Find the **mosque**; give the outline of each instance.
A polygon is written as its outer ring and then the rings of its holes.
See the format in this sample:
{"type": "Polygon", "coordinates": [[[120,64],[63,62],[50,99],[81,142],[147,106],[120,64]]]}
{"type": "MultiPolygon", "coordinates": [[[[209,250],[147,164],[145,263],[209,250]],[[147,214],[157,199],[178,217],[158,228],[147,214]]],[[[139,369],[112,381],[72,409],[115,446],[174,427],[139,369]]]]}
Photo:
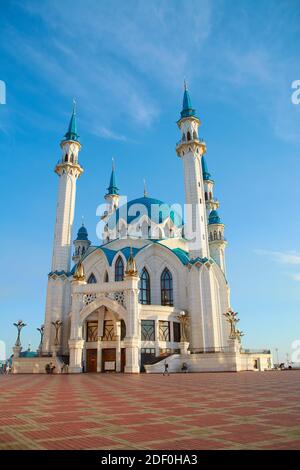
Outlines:
{"type": "Polygon", "coordinates": [[[265,370],[272,366],[270,351],[244,350],[241,343],[242,332],[237,328],[238,315],[231,309],[229,284],[226,275],[226,262],[225,255],[227,243],[224,232],[224,224],[218,212],[219,202],[214,195],[214,180],[209,172],[205,156],[206,144],[199,134],[201,122],[192,105],[189,92],[185,84],[182,109],[177,123],[180,135],[176,148],[178,170],[182,164],[185,195],[184,211],[179,207],[148,196],[145,188],[144,196],[122,204],[114,165],[105,197],[105,209],[100,217],[103,229],[101,246],[94,246],[89,239],[87,228],[83,225],[79,228],[76,238],[72,240],[76,190],[77,183],[83,172],[79,156],[81,145],[77,130],[76,111],[74,106],[68,130],[60,144],[62,156],[54,169],[59,181],[51,272],[48,276],[45,316],[41,345],[35,358],[23,357],[20,347],[14,347],[14,372],[44,372],[44,364],[51,354],[59,372],[61,363],[68,364],[68,373],[95,372],[161,372],[167,362],[170,372],[181,372],[183,363],[190,371],[220,371],[265,370]]]}

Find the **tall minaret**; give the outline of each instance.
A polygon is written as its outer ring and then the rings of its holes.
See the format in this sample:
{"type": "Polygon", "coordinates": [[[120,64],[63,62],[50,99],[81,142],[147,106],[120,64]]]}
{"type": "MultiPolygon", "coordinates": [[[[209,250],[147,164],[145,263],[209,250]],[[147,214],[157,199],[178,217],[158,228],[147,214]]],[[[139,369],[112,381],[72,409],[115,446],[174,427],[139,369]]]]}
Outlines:
{"type": "Polygon", "coordinates": [[[205,201],[201,159],[206,150],[205,142],[199,139],[198,133],[198,129],[201,123],[196,116],[195,110],[192,106],[190,96],[185,82],[184,86],[183,107],[181,113],[181,117],[177,123],[181,131],[181,141],[177,144],[176,149],[177,155],[182,158],[184,166],[185,196],[185,200],[186,208],[185,212],[186,226],[185,235],[189,240],[189,250],[192,258],[198,257],[205,258],[209,258],[209,250],[207,228],[207,218],[205,201]],[[194,238],[191,241],[191,230],[194,234],[194,238]]]}
{"type": "Polygon", "coordinates": [[[60,349],[63,354],[67,354],[68,350],[68,315],[71,307],[70,303],[71,295],[69,277],[71,264],[72,236],[72,229],[74,217],[76,186],[77,180],[83,171],[82,167],[78,164],[78,154],[81,147],[77,132],[75,102],[68,130],[61,143],[62,155],[60,160],[56,166],[55,171],[59,177],[58,197],[57,201],[55,231],[53,248],[52,265],[51,271],[48,276],[48,281],[46,302],[44,339],[43,342],[43,352],[50,352],[54,346],[54,330],[51,322],[58,320],[62,321],[60,349]]]}
{"type": "Polygon", "coordinates": [[[77,132],[75,101],[68,130],[63,139],[60,145],[62,150],[62,155],[58,164],[56,165],[55,170],[59,177],[58,200],[57,198],[56,219],[53,251],[52,264],[52,272],[57,271],[62,271],[69,272],[71,265],[71,253],[72,231],[74,216],[76,189],[77,180],[83,172],[83,169],[78,162],[78,156],[81,146],[77,132]]]}

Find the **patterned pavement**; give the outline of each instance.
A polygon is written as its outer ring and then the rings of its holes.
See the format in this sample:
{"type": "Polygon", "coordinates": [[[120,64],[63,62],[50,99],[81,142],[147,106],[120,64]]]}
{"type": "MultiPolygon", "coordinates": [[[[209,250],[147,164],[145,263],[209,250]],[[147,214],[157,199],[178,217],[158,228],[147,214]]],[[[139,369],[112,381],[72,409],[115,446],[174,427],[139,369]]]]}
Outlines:
{"type": "Polygon", "coordinates": [[[151,449],[158,450],[229,449],[300,449],[300,371],[227,373],[177,374],[168,376],[156,375],[89,374],[77,375],[20,375],[0,376],[0,449],[151,449]]]}

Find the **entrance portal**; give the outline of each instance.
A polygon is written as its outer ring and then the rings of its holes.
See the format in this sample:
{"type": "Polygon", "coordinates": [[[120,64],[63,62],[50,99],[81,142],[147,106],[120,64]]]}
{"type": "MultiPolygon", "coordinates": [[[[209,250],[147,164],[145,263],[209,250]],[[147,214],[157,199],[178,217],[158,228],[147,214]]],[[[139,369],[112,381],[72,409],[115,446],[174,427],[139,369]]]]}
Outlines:
{"type": "Polygon", "coordinates": [[[102,370],[103,372],[110,371],[115,371],[116,369],[116,349],[114,348],[104,348],[106,349],[102,349],[102,370]]]}
{"type": "Polygon", "coordinates": [[[86,352],[86,366],[87,372],[97,372],[97,349],[87,349],[86,352]]]}

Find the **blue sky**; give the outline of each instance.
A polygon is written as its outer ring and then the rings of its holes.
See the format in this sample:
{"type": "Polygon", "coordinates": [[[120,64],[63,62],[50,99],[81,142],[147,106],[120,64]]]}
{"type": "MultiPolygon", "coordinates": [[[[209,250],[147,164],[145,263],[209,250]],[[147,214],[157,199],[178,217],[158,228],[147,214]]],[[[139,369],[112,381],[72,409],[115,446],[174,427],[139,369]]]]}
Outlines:
{"type": "Polygon", "coordinates": [[[11,323],[21,318],[29,325],[23,330],[23,346],[38,347],[37,328],[43,322],[47,277],[50,267],[58,180],[52,169],[60,156],[59,142],[66,131],[74,97],[77,101],[79,132],[82,144],[80,160],[86,170],[78,184],[75,227],[79,226],[83,215],[91,240],[96,243],[96,206],[101,203],[109,180],[111,158],[115,156],[118,187],[129,199],[142,196],[143,178],[147,179],[149,195],[171,203],[182,203],[184,196],[182,163],[176,156],[174,147],[180,136],[176,124],[181,107],[183,78],[187,78],[193,104],[202,121],[201,136],[207,141],[207,164],[216,182],[215,193],[220,201],[220,214],[226,225],[228,278],[231,286],[232,306],[240,315],[245,347],[278,347],[282,357],[291,350],[291,342],[300,338],[300,224],[298,207],[300,199],[300,107],[291,103],[291,83],[300,77],[299,43],[300,39],[300,7],[298,1],[192,1],[115,1],[1,0],[0,79],[6,82],[8,103],[0,106],[1,206],[1,285],[0,340],[5,341],[9,352],[17,334],[11,323]]]}

